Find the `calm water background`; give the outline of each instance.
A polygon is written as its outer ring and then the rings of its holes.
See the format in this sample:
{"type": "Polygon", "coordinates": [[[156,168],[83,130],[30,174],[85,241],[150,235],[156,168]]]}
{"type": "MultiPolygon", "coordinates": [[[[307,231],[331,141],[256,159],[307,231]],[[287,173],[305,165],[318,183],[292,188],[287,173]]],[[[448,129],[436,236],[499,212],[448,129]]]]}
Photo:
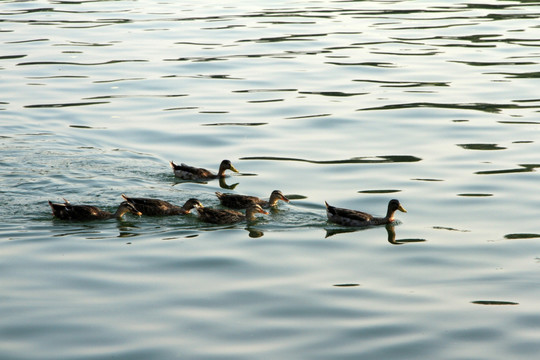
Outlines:
{"type": "Polygon", "coordinates": [[[533,1],[198,1],[147,1],[3,1],[0,5],[0,122],[1,126],[0,251],[0,358],[5,359],[162,359],[185,358],[224,359],[282,358],[291,359],[531,359],[540,353],[540,314],[539,141],[540,2],[533,1]],[[275,188],[294,199],[252,225],[212,226],[200,223],[195,216],[160,218],[126,216],[125,221],[66,222],[52,219],[47,200],[94,204],[111,210],[121,201],[120,194],[161,198],[180,204],[194,196],[208,206],[219,206],[213,192],[220,190],[267,197],[275,188]],[[327,223],[323,202],[383,214],[390,198],[398,198],[409,212],[399,213],[396,228],[346,229],[327,223]],[[176,181],[167,163],[172,160],[215,169],[223,158],[229,158],[242,174],[204,184],[176,181]]]}

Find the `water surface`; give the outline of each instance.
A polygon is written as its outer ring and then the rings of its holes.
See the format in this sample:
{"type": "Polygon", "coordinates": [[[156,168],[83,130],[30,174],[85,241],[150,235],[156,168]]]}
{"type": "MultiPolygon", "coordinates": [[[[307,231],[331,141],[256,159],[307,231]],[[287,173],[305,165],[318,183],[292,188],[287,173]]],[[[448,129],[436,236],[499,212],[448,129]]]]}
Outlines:
{"type": "Polygon", "coordinates": [[[533,1],[494,1],[483,3],[420,1],[348,1],[200,2],[141,1],[3,1],[1,9],[0,99],[1,249],[1,354],[4,359],[41,359],[172,358],[236,359],[269,358],[342,359],[530,359],[540,351],[538,298],[540,251],[536,189],[540,164],[538,75],[540,3],[533,1]],[[208,206],[218,206],[215,190],[267,197],[278,188],[293,200],[250,225],[217,226],[200,223],[195,216],[159,218],[128,216],[122,221],[65,222],[52,217],[46,200],[93,204],[114,211],[122,195],[159,198],[180,204],[194,196],[208,206]],[[391,227],[349,229],[327,223],[324,202],[383,215],[389,199],[398,198],[408,211],[391,227]],[[220,182],[195,183],[176,180],[167,163],[172,160],[215,170],[225,157],[241,171],[220,182]]]}

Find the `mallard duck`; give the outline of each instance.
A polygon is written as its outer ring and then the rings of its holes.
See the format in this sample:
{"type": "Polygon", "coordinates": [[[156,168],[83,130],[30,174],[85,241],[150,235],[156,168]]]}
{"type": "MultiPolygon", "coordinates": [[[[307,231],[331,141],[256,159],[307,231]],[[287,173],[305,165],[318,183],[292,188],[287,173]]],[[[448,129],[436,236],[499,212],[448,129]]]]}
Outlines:
{"type": "Polygon", "coordinates": [[[341,208],[334,207],[325,202],[327,214],[329,221],[342,225],[349,226],[363,226],[387,224],[394,221],[394,214],[397,209],[403,212],[407,212],[397,199],[391,199],[388,204],[387,212],[385,217],[375,217],[369,214],[360,211],[341,208]]]}
{"type": "Polygon", "coordinates": [[[170,161],[170,165],[172,168],[175,176],[182,179],[187,180],[208,180],[217,178],[221,178],[225,177],[225,171],[230,170],[234,172],[239,172],[232,164],[229,160],[224,160],[221,162],[217,175],[206,169],[189,166],[183,163],[180,165],[175,164],[173,161],[170,161]]]}
{"type": "Polygon", "coordinates": [[[110,219],[112,218],[121,219],[123,215],[129,212],[136,215],[143,215],[131,203],[123,202],[119,205],[115,213],[102,210],[95,206],[87,205],[71,205],[65,198],[63,204],[49,201],[48,202],[53,212],[53,215],[64,220],[87,220],[110,219]]]}
{"type": "Polygon", "coordinates": [[[181,207],[160,199],[146,198],[136,198],[128,197],[124,194],[122,194],[122,198],[131,204],[144,215],[151,216],[183,215],[187,214],[194,208],[200,204],[199,200],[192,198],[187,200],[185,204],[181,207]]]}
{"type": "Polygon", "coordinates": [[[255,220],[255,214],[257,213],[268,214],[268,212],[263,209],[258,205],[252,203],[246,210],[245,214],[237,211],[225,209],[219,209],[209,208],[198,206],[196,208],[199,218],[203,221],[216,224],[231,224],[239,222],[245,220],[249,222],[255,220]]]}
{"type": "Polygon", "coordinates": [[[290,201],[284,196],[280,190],[274,190],[271,194],[268,201],[264,200],[254,196],[243,195],[217,192],[215,193],[222,205],[232,208],[239,209],[243,209],[247,208],[250,204],[254,203],[264,208],[274,207],[280,199],[281,200],[286,202],[290,201]]]}

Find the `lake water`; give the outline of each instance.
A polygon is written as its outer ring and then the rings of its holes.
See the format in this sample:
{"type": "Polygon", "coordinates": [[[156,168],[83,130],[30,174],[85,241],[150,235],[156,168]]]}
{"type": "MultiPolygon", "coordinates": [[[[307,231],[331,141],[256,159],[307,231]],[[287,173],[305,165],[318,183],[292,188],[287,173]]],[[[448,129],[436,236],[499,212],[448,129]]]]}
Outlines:
{"type": "Polygon", "coordinates": [[[539,225],[540,103],[538,88],[540,53],[540,3],[536,1],[210,1],[3,1],[0,5],[0,121],[1,127],[0,260],[0,359],[532,359],[540,353],[540,229],[539,225]],[[65,222],[52,217],[47,201],[93,204],[112,211],[121,201],[120,195],[161,198],[179,204],[194,196],[207,206],[218,206],[215,190],[267,197],[277,188],[293,200],[250,225],[216,226],[201,223],[195,216],[156,218],[127,215],[123,221],[65,222]],[[382,214],[391,198],[398,198],[409,212],[398,213],[396,226],[352,230],[327,223],[324,203],[382,214]],[[240,171],[221,182],[195,183],[176,180],[167,162],[172,160],[215,170],[225,157],[240,171]]]}

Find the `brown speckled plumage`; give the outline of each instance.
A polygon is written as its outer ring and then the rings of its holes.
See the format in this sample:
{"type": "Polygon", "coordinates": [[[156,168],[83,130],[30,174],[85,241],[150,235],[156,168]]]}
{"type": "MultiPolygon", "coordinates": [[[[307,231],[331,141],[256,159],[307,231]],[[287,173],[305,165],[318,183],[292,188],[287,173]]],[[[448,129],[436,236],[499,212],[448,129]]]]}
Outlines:
{"type": "Polygon", "coordinates": [[[220,201],[222,205],[232,208],[237,209],[243,209],[247,208],[250,204],[254,203],[264,208],[272,207],[276,206],[278,201],[281,200],[286,202],[290,201],[278,190],[274,190],[271,194],[269,200],[267,201],[254,196],[243,195],[227,193],[216,192],[216,195],[220,201]]]}
{"type": "Polygon", "coordinates": [[[395,211],[399,210],[403,212],[407,212],[402,206],[397,199],[391,199],[388,204],[387,212],[385,217],[375,217],[367,213],[355,210],[334,207],[325,202],[327,212],[328,220],[337,224],[348,226],[364,226],[388,224],[394,221],[394,215],[395,211]]]}
{"type": "Polygon", "coordinates": [[[128,202],[134,205],[135,208],[140,211],[143,215],[150,216],[159,216],[182,215],[188,214],[191,210],[200,204],[198,200],[193,198],[188,200],[182,207],[174,205],[164,200],[159,199],[147,198],[138,198],[128,197],[122,193],[122,197],[128,202]]]}
{"type": "Polygon", "coordinates": [[[217,175],[207,169],[190,166],[183,163],[179,165],[176,164],[172,161],[170,161],[170,165],[176,177],[186,180],[208,180],[217,178],[221,178],[225,176],[225,171],[230,170],[234,172],[239,172],[232,164],[229,160],[224,160],[221,162],[217,175]]]}
{"type": "Polygon", "coordinates": [[[260,206],[255,204],[251,204],[246,210],[245,214],[237,211],[225,209],[219,209],[200,207],[196,208],[200,219],[203,221],[216,224],[231,224],[239,222],[244,220],[249,221],[255,220],[255,213],[269,214],[264,210],[260,206]]]}
{"type": "Polygon", "coordinates": [[[99,209],[98,207],[90,205],[71,205],[65,198],[63,203],[53,203],[49,200],[48,202],[55,217],[65,220],[79,220],[77,221],[107,219],[115,218],[119,219],[122,218],[124,214],[129,212],[136,215],[142,215],[132,204],[126,202],[122,202],[114,213],[99,209]]]}

